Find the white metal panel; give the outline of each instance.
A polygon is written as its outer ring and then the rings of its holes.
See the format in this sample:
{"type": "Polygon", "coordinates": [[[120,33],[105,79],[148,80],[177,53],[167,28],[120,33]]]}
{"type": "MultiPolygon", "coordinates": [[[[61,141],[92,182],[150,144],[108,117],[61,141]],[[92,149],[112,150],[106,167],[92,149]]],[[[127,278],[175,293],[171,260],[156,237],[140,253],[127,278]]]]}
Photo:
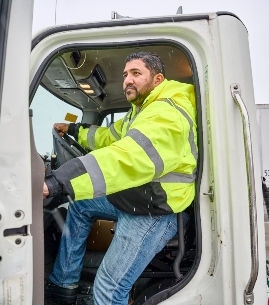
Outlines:
{"type": "Polygon", "coordinates": [[[29,60],[31,41],[32,13],[33,7],[33,0],[14,0],[9,2],[11,3],[10,21],[7,25],[8,33],[5,63],[2,73],[3,81],[0,118],[0,170],[1,174],[0,187],[0,212],[1,216],[0,223],[0,250],[1,254],[0,267],[1,280],[0,299],[0,304],[19,305],[32,305],[32,239],[29,228],[32,220],[31,199],[31,163],[29,129],[28,101],[29,81],[29,60]],[[12,231],[7,231],[10,229],[15,229],[12,231]]]}
{"type": "Polygon", "coordinates": [[[244,304],[244,293],[252,272],[251,255],[251,221],[249,215],[250,210],[249,185],[246,169],[247,155],[246,157],[243,137],[244,133],[240,110],[231,97],[230,85],[237,83],[241,90],[241,95],[248,112],[250,124],[255,181],[257,216],[257,224],[254,229],[258,231],[258,256],[259,272],[254,291],[254,304],[263,304],[267,303],[266,290],[264,232],[263,217],[264,219],[260,167],[260,157],[257,134],[255,104],[248,39],[248,33],[245,27],[238,19],[227,16],[220,16],[218,20],[219,27],[220,47],[219,55],[223,87],[223,90],[219,92],[215,91],[215,95],[216,135],[219,144],[215,146],[215,153],[218,157],[218,172],[216,184],[219,194],[218,203],[219,207],[220,235],[223,245],[223,283],[222,291],[225,304],[244,304]],[[225,105],[219,106],[220,102],[225,105]]]}

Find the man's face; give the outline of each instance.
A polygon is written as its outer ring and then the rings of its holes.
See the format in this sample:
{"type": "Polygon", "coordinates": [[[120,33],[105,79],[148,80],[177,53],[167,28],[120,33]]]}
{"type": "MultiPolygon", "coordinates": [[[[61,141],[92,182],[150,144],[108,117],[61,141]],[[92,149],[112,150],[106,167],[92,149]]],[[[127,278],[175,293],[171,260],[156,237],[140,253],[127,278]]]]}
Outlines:
{"type": "Polygon", "coordinates": [[[139,59],[134,59],[128,62],[127,61],[125,68],[123,72],[123,88],[125,96],[128,102],[132,103],[140,107],[145,99],[158,83],[155,82],[155,76],[153,77],[150,72],[146,67],[144,62],[139,59]]]}

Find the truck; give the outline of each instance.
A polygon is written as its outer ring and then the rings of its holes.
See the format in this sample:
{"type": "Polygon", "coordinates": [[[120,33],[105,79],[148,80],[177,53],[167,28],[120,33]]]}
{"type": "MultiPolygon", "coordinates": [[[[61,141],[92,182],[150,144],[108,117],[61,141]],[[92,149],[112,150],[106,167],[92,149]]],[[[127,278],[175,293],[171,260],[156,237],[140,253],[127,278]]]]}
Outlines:
{"type": "Polygon", "coordinates": [[[268,119],[269,111],[269,104],[256,104],[257,119],[258,125],[259,144],[261,157],[260,156],[262,171],[262,176],[264,179],[265,184],[268,185],[269,181],[268,182],[269,176],[269,160],[267,156],[269,155],[269,148],[267,144],[266,138],[267,132],[269,125],[268,119]]]}
{"type": "MultiPolygon", "coordinates": [[[[1,282],[0,305],[44,305],[44,286],[56,255],[67,208],[70,203],[57,198],[43,200],[42,189],[45,175],[69,159],[88,153],[72,137],[60,137],[52,128],[54,122],[78,122],[108,126],[128,112],[129,108],[122,91],[122,72],[125,57],[131,52],[143,50],[156,53],[164,60],[167,78],[194,85],[197,110],[198,158],[195,199],[188,209],[190,220],[187,228],[183,230],[157,255],[140,276],[131,291],[129,304],[198,305],[268,305],[264,212],[263,177],[260,146],[249,49],[248,32],[242,20],[233,13],[224,11],[195,14],[183,14],[138,18],[126,17],[100,21],[52,26],[32,37],[33,0],[0,0],[0,35],[0,174],[0,276],[1,282]]],[[[92,285],[98,266],[113,237],[114,224],[98,218],[89,237],[80,286],[78,304],[92,304],[92,285]]],[[[181,213],[178,213],[178,227],[182,228],[181,213]]]]}

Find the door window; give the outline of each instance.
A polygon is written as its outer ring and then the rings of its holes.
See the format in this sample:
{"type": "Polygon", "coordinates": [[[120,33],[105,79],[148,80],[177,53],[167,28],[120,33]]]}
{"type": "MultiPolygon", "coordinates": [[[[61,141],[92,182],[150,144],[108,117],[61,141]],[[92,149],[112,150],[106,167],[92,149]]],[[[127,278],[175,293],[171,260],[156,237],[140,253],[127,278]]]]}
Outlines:
{"type": "Polygon", "coordinates": [[[80,109],[73,106],[61,100],[51,93],[43,88],[40,85],[31,104],[31,108],[33,111],[33,129],[35,140],[36,148],[40,155],[44,156],[45,155],[50,156],[52,149],[52,132],[53,124],[57,122],[62,122],[71,123],[66,120],[66,115],[69,114],[73,115],[73,117],[77,117],[75,122],[80,122],[82,117],[82,112],[80,109]]]}

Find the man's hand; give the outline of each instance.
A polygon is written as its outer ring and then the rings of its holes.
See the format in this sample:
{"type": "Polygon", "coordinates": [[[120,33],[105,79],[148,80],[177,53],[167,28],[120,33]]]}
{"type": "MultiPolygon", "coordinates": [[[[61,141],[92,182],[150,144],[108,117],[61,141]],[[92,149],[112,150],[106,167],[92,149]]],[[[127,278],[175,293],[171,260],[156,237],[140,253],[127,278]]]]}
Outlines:
{"type": "Polygon", "coordinates": [[[69,124],[67,123],[55,123],[53,127],[54,127],[54,128],[58,133],[61,137],[62,136],[67,133],[69,128],[69,124]]]}
{"type": "Polygon", "coordinates": [[[43,199],[47,198],[49,195],[49,191],[46,183],[44,181],[43,188],[43,199]]]}

